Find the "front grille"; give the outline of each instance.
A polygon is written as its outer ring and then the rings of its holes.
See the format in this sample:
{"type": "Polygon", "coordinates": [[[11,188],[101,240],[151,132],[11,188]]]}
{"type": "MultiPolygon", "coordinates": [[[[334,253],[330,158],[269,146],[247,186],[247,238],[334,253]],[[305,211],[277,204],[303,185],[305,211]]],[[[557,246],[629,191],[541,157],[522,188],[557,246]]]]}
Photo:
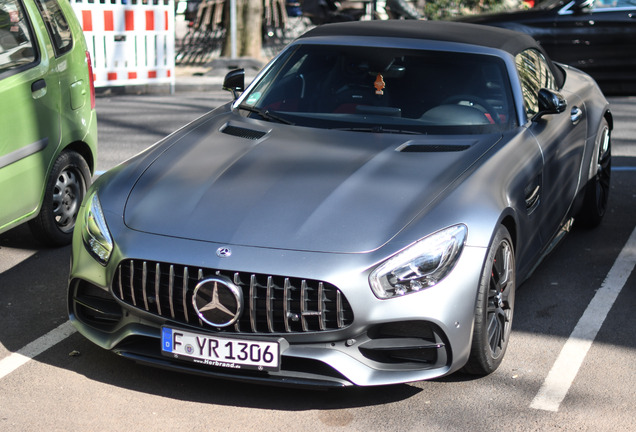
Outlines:
{"type": "Polygon", "coordinates": [[[338,288],[325,282],[280,276],[187,267],[182,265],[136,260],[124,260],[118,267],[113,285],[113,294],[127,304],[173,321],[208,329],[216,329],[199,319],[192,303],[192,296],[198,281],[213,276],[223,276],[228,278],[243,291],[244,304],[242,316],[233,326],[222,329],[229,332],[257,334],[318,332],[346,328],[353,320],[353,313],[347,300],[338,288]]]}

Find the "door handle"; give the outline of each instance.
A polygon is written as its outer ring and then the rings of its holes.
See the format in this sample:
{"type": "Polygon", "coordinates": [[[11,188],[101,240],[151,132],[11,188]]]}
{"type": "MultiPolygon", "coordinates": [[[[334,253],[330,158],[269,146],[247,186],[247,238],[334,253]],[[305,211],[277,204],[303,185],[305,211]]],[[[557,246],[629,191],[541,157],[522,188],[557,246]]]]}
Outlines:
{"type": "Polygon", "coordinates": [[[574,106],[571,111],[571,120],[574,125],[578,124],[581,119],[583,115],[583,111],[578,107],[574,106]]]}
{"type": "Polygon", "coordinates": [[[31,88],[32,93],[35,93],[41,90],[46,88],[46,81],[43,79],[39,79],[32,83],[31,88]]]}

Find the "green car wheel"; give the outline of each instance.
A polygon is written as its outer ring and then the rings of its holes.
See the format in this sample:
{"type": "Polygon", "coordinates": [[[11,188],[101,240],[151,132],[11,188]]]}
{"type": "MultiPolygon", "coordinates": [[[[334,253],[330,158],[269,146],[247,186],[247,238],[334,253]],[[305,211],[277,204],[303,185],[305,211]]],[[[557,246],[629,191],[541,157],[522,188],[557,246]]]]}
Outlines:
{"type": "Polygon", "coordinates": [[[45,195],[39,215],[29,223],[34,236],[47,245],[56,246],[66,245],[70,242],[80,206],[91,180],[90,171],[86,161],[77,153],[73,151],[63,151],[56,160],[46,186],[45,195]]]}

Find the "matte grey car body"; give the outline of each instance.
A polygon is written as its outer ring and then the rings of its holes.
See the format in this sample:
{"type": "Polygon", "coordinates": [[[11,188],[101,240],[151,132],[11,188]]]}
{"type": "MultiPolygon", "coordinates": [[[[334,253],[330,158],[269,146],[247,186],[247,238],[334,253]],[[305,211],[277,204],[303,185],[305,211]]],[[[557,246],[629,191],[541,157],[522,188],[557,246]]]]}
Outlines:
{"type": "Polygon", "coordinates": [[[90,190],[75,232],[68,299],[70,318],[81,333],[100,346],[145,364],[230,379],[318,386],[383,385],[434,378],[460,370],[482,375],[493,372],[502,361],[511,330],[516,282],[524,280],[571,224],[574,216],[588,227],[601,223],[609,192],[611,115],[608,103],[591,77],[575,69],[553,64],[532,38],[505,30],[467,24],[395,21],[326,25],[314,29],[290,45],[244,90],[242,71],[228,73],[224,87],[233,91],[237,99],[205,115],[102,176],[90,190]]]}

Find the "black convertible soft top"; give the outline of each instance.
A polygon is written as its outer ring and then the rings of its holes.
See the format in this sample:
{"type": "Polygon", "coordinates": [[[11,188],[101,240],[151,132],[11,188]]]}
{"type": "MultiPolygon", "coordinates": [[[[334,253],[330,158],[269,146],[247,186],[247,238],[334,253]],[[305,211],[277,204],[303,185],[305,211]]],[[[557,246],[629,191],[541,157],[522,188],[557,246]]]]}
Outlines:
{"type": "Polygon", "coordinates": [[[465,23],[440,21],[404,20],[378,20],[374,21],[361,21],[320,25],[305,33],[300,38],[323,36],[327,37],[348,36],[383,37],[409,38],[416,39],[462,43],[498,49],[515,55],[524,50],[530,48],[536,49],[542,53],[548,61],[559,87],[563,84],[563,71],[553,64],[541,46],[529,35],[506,29],[482,25],[465,23]]]}

